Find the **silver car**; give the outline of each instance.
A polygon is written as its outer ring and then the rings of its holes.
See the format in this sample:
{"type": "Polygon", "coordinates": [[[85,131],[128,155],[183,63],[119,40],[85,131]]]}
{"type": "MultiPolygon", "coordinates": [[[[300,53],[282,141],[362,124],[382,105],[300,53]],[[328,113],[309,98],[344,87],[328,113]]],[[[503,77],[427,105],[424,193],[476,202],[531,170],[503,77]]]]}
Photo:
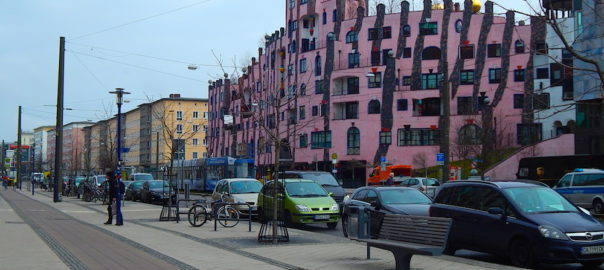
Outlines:
{"type": "Polygon", "coordinates": [[[595,214],[604,214],[604,171],[597,169],[576,169],[575,172],[568,173],[562,177],[559,181],[553,188],[560,194],[576,205],[588,209],[592,209],[595,214]]]}
{"type": "Polygon", "coordinates": [[[216,201],[221,200],[227,203],[247,203],[251,209],[249,209],[247,205],[234,205],[233,207],[239,211],[243,215],[248,215],[249,211],[251,210],[252,217],[257,214],[257,203],[258,195],[263,185],[257,180],[252,178],[232,178],[230,179],[223,179],[218,182],[212,194],[212,200],[216,201]]]}
{"type": "Polygon", "coordinates": [[[400,186],[408,187],[412,187],[417,189],[425,194],[431,198],[435,197],[437,189],[440,185],[439,181],[435,178],[415,177],[408,178],[403,178],[400,182],[394,181],[400,183],[400,186]]]}

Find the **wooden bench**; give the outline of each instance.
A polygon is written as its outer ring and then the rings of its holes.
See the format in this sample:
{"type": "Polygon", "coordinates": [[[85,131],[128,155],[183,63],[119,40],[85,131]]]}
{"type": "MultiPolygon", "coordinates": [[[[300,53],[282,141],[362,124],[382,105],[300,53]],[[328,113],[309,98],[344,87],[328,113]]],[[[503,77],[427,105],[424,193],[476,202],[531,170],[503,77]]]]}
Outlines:
{"type": "Polygon", "coordinates": [[[357,238],[350,238],[354,240],[367,243],[368,247],[374,247],[391,251],[395,258],[397,270],[406,270],[410,269],[410,260],[413,255],[438,256],[442,254],[446,247],[449,232],[451,224],[451,218],[445,218],[402,215],[394,214],[385,214],[382,221],[377,238],[367,238],[363,239],[357,238]]]}

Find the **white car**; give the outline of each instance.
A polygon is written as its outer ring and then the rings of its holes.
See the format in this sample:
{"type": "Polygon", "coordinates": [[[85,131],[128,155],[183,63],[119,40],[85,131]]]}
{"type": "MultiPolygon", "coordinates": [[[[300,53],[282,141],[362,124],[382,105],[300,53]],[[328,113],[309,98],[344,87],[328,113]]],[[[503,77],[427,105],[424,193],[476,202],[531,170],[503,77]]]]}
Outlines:
{"type": "MultiPolygon", "coordinates": [[[[212,201],[222,200],[228,203],[247,203],[250,207],[252,216],[256,215],[258,195],[263,185],[257,180],[252,178],[231,178],[229,179],[223,179],[218,182],[213,192],[212,197],[212,201]]],[[[248,215],[250,209],[249,209],[247,205],[234,205],[233,207],[239,211],[243,215],[248,215]]]]}
{"type": "Polygon", "coordinates": [[[435,178],[415,177],[409,177],[411,178],[406,178],[399,182],[400,186],[417,188],[420,191],[424,193],[431,198],[434,198],[437,190],[440,185],[439,181],[435,178]]]}

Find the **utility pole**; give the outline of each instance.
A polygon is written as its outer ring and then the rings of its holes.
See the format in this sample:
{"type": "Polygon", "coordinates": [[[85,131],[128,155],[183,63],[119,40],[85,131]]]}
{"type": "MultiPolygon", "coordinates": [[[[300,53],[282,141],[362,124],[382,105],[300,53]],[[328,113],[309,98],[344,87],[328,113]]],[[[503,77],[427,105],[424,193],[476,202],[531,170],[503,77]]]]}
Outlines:
{"type": "Polygon", "coordinates": [[[35,169],[35,147],[36,145],[34,140],[32,151],[32,155],[31,170],[30,176],[31,178],[30,183],[31,181],[32,191],[32,195],[36,194],[35,193],[34,191],[35,187],[35,180],[33,176],[36,170],[35,169]]]}
{"type": "Polygon", "coordinates": [[[0,176],[4,177],[5,175],[5,155],[4,144],[4,140],[2,140],[2,144],[0,146],[0,151],[1,163],[2,167],[0,169],[0,176]]]}
{"type": "Polygon", "coordinates": [[[17,172],[16,174],[18,187],[21,191],[22,184],[21,171],[22,160],[21,159],[21,137],[22,133],[21,128],[21,115],[22,107],[18,105],[18,120],[17,149],[16,153],[17,161],[16,166],[17,172]]]}
{"type": "Polygon", "coordinates": [[[450,97],[449,86],[448,65],[448,61],[441,61],[441,69],[443,73],[443,77],[441,83],[440,91],[441,103],[441,115],[439,119],[439,124],[441,133],[440,136],[440,153],[444,153],[444,161],[442,167],[441,179],[441,183],[446,183],[449,179],[449,171],[450,149],[450,138],[449,134],[450,130],[450,97]]]}
{"type": "Polygon", "coordinates": [[[156,132],[156,174],[157,178],[155,179],[162,179],[160,178],[159,177],[159,132],[156,132]]]}
{"type": "Polygon", "coordinates": [[[63,137],[63,112],[64,106],[63,102],[64,86],[64,63],[65,41],[65,37],[60,37],[59,65],[58,76],[57,103],[56,119],[55,138],[55,166],[53,186],[53,202],[61,202],[60,191],[62,191],[62,153],[63,147],[62,143],[63,137]]]}

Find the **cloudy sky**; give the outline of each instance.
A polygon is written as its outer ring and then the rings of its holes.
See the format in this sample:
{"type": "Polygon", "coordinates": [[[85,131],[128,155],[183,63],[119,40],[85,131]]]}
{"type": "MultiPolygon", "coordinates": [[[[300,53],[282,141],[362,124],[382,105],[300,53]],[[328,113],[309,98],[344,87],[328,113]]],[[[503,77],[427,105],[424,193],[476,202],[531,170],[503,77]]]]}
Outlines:
{"type": "MultiPolygon", "coordinates": [[[[284,11],[286,0],[106,0],[102,1],[80,0],[22,0],[14,1],[2,0],[0,6],[0,35],[4,38],[0,43],[0,138],[9,141],[16,140],[18,105],[23,107],[22,121],[24,131],[33,130],[36,126],[55,125],[59,40],[60,35],[66,37],[65,72],[65,107],[73,110],[66,110],[64,123],[79,121],[97,121],[116,112],[115,98],[107,92],[120,87],[132,93],[125,98],[130,101],[122,109],[129,110],[150,99],[165,97],[172,93],[179,93],[184,97],[207,98],[207,81],[224,73],[216,65],[216,56],[222,59],[228,72],[234,72],[234,66],[240,66],[256,54],[262,37],[285,25],[284,11]],[[197,70],[191,72],[187,67],[192,64],[198,66],[197,70]]],[[[527,10],[524,0],[497,0],[512,8],[527,10]]],[[[416,0],[415,4],[418,9],[420,1],[416,0]]]]}

